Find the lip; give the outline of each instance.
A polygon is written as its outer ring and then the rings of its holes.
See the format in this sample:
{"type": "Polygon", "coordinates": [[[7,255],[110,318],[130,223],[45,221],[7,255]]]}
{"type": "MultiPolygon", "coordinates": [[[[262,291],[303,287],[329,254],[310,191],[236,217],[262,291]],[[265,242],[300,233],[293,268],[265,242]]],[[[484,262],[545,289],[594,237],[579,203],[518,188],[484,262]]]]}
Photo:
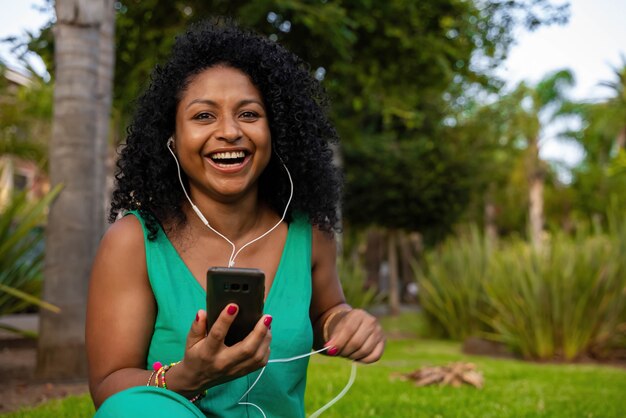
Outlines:
{"type": "Polygon", "coordinates": [[[250,162],[252,157],[252,153],[248,149],[242,148],[225,148],[223,149],[217,149],[210,152],[204,155],[205,160],[207,161],[209,165],[219,172],[225,174],[234,174],[239,172],[245,168],[250,162]],[[223,166],[219,165],[213,161],[210,157],[210,155],[220,152],[236,152],[238,151],[243,151],[245,154],[244,160],[239,164],[232,164],[227,166],[223,166]]]}

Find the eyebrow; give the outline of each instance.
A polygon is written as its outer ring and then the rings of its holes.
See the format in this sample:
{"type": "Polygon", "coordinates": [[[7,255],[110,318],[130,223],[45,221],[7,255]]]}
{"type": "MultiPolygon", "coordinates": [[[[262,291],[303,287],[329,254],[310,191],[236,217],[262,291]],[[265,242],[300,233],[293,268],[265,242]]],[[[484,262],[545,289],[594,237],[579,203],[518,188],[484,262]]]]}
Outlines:
{"type": "MultiPolygon", "coordinates": [[[[194,99],[184,108],[187,109],[194,104],[207,104],[207,105],[219,107],[218,103],[212,100],[208,99],[194,99]]],[[[237,102],[237,107],[241,107],[250,104],[259,104],[264,110],[264,105],[261,101],[254,99],[244,99],[237,102]]]]}

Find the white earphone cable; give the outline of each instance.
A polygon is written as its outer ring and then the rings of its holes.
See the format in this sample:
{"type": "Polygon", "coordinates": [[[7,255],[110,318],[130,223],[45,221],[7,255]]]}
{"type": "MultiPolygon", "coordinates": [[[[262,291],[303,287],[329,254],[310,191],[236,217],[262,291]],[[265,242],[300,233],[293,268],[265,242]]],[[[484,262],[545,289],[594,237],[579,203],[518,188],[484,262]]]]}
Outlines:
{"type": "Polygon", "coordinates": [[[351,368],[351,372],[349,380],[346,385],[338,395],[325,405],[321,408],[314,412],[309,418],[315,418],[319,417],[322,413],[331,407],[343,397],[349,390],[353,384],[356,378],[357,367],[356,362],[352,362],[351,368]]]}
{"type": "MultiPolygon", "coordinates": [[[[356,363],[352,361],[351,372],[348,382],[341,392],[330,401],[322,407],[309,416],[309,418],[317,418],[325,411],[331,407],[343,397],[349,390],[353,384],[356,378],[356,363]]],[[[256,404],[249,402],[242,402],[243,399],[249,394],[259,381],[267,366],[264,366],[261,370],[254,382],[250,386],[246,392],[242,395],[238,401],[238,405],[247,405],[252,406],[258,409],[264,418],[266,418],[264,411],[256,404]]],[[[319,350],[289,358],[268,360],[268,363],[284,363],[304,358],[327,350],[330,347],[325,347],[319,350]]]]}
{"type": "Polygon", "coordinates": [[[167,147],[174,159],[176,164],[179,181],[186,197],[192,208],[201,221],[211,230],[230,244],[232,248],[231,256],[229,258],[228,267],[233,267],[235,263],[235,259],[243,249],[266,236],[279,226],[284,220],[293,197],[294,189],[293,181],[290,173],[287,167],[279,156],[276,154],[284,168],[288,177],[290,185],[290,194],[281,218],[273,227],[261,235],[245,244],[237,250],[235,244],[224,235],[212,227],[206,218],[199,209],[192,201],[185,188],[182,179],[180,166],[176,156],[171,148],[172,138],[170,138],[167,143],[167,147]]]}
{"type": "MultiPolygon", "coordinates": [[[[229,258],[228,266],[233,267],[235,263],[235,259],[243,249],[266,236],[279,226],[283,222],[285,218],[294,193],[294,184],[290,172],[280,157],[276,154],[284,168],[287,174],[290,185],[290,194],[281,218],[275,225],[263,234],[243,245],[237,251],[235,244],[224,235],[212,227],[206,218],[198,208],[192,201],[185,188],[182,179],[180,166],[178,160],[171,147],[174,139],[170,138],[167,143],[167,148],[172,155],[176,163],[178,178],[186,198],[199,219],[211,230],[230,244],[232,248],[231,256],[229,258]]],[[[356,376],[356,363],[352,362],[351,374],[348,383],[339,394],[328,403],[313,413],[309,418],[316,418],[342,398],[348,391],[354,383],[356,376]]],[[[238,402],[239,405],[248,405],[257,408],[264,418],[266,418],[264,411],[257,404],[241,401],[250,393],[262,376],[267,366],[264,366],[261,370],[254,382],[240,398],[238,402]]],[[[319,353],[328,349],[328,346],[316,351],[296,356],[290,358],[269,360],[268,363],[281,363],[293,361],[319,353]]]]}

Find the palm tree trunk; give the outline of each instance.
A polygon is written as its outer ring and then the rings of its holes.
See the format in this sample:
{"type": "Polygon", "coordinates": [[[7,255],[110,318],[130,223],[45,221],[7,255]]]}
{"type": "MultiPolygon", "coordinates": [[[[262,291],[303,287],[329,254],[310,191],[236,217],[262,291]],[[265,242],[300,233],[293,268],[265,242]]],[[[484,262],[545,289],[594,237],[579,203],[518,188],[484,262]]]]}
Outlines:
{"type": "MultiPolygon", "coordinates": [[[[115,164],[111,164],[111,143],[109,136],[111,120],[110,115],[112,102],[115,56],[115,12],[113,0],[105,0],[105,5],[103,18],[99,32],[99,59],[98,74],[98,103],[99,107],[96,131],[96,149],[98,161],[104,161],[104,164],[98,164],[96,168],[98,171],[94,177],[94,191],[101,196],[100,205],[94,205],[94,219],[101,219],[103,231],[107,223],[107,211],[110,204],[110,190],[108,186],[113,184],[112,178],[115,164]]],[[[99,245],[100,235],[94,235],[95,245],[99,245]]]]}
{"type": "Polygon", "coordinates": [[[490,243],[495,243],[498,238],[498,232],[496,222],[496,206],[494,203],[495,183],[490,183],[485,197],[484,214],[484,223],[485,235],[490,243]]]}
{"type": "Polygon", "coordinates": [[[539,176],[535,176],[531,181],[529,193],[530,205],[530,216],[531,238],[532,243],[536,248],[540,248],[542,239],[544,222],[543,205],[543,197],[544,183],[543,178],[539,176]]]}
{"type": "Polygon", "coordinates": [[[394,316],[398,315],[400,311],[399,286],[398,264],[397,241],[397,232],[391,229],[388,233],[388,252],[389,274],[389,304],[390,314],[394,316]]]}
{"type": "Polygon", "coordinates": [[[56,0],[57,22],[54,29],[56,75],[54,101],[53,134],[50,143],[50,177],[52,185],[62,183],[65,187],[51,207],[48,222],[44,274],[44,299],[60,307],[61,314],[41,312],[37,365],[37,374],[43,378],[61,378],[86,376],[86,364],[84,341],[84,321],[88,279],[96,248],[94,236],[100,238],[103,228],[102,218],[96,218],[96,206],[102,206],[101,189],[94,187],[96,176],[103,172],[101,154],[97,147],[98,122],[102,108],[99,103],[98,76],[100,61],[100,28],[103,21],[105,7],[113,7],[110,0],[89,1],[75,0],[56,0]]]}
{"type": "Polygon", "coordinates": [[[380,273],[381,269],[381,265],[385,256],[385,242],[383,233],[377,228],[371,228],[367,231],[366,238],[365,265],[366,271],[366,280],[365,287],[369,289],[372,288],[378,291],[381,287],[380,273]]]}
{"type": "Polygon", "coordinates": [[[529,145],[529,150],[531,154],[529,194],[529,217],[531,242],[535,248],[540,249],[542,242],[544,222],[544,176],[541,167],[541,162],[539,158],[538,138],[534,138],[529,145]]]}

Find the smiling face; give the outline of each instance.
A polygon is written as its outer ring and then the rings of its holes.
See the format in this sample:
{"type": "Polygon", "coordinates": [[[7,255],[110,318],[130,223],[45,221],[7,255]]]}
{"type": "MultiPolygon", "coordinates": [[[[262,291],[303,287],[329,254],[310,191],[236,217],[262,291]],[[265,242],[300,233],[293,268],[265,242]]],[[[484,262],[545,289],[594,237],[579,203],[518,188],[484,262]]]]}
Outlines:
{"type": "Polygon", "coordinates": [[[248,76],[240,70],[224,66],[217,66],[205,70],[194,77],[188,85],[178,105],[176,114],[175,149],[182,168],[188,176],[192,199],[197,199],[201,195],[207,195],[214,199],[229,201],[251,192],[256,193],[258,179],[270,160],[271,152],[271,137],[266,112],[261,95],[248,76]]]}

